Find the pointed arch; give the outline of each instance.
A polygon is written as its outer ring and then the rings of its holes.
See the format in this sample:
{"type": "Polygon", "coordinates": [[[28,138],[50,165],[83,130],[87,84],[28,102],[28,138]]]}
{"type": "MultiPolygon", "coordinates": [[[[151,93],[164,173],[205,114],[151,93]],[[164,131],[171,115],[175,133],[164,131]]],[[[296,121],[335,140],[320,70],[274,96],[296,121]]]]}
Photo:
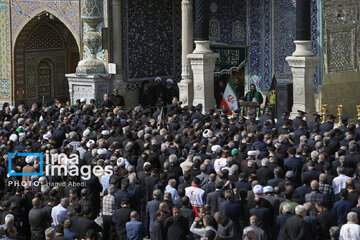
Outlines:
{"type": "Polygon", "coordinates": [[[32,30],[25,43],[26,51],[45,49],[51,48],[54,49],[62,49],[66,47],[65,40],[64,38],[56,27],[52,26],[49,22],[45,21],[43,21],[40,23],[32,30]],[[41,37],[41,36],[45,34],[47,38],[41,37]],[[38,39],[43,41],[37,42],[38,39]]]}
{"type": "Polygon", "coordinates": [[[13,40],[12,45],[14,50],[14,48],[19,36],[24,27],[31,21],[39,15],[41,15],[45,13],[49,13],[55,17],[62,23],[66,26],[73,36],[76,41],[78,48],[81,52],[82,47],[81,46],[80,36],[76,33],[67,20],[61,15],[52,9],[47,6],[43,6],[35,11],[30,13],[27,20],[21,23],[16,31],[13,36],[13,40]]]}

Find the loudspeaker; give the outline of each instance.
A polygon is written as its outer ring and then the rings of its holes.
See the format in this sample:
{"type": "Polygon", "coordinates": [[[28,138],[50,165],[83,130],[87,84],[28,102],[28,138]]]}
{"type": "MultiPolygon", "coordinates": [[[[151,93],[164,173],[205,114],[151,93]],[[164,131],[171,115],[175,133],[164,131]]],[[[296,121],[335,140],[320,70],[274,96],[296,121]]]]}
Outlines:
{"type": "Polygon", "coordinates": [[[293,104],[293,84],[291,83],[278,83],[276,87],[276,117],[281,119],[283,111],[284,112],[291,112],[293,104]]]}

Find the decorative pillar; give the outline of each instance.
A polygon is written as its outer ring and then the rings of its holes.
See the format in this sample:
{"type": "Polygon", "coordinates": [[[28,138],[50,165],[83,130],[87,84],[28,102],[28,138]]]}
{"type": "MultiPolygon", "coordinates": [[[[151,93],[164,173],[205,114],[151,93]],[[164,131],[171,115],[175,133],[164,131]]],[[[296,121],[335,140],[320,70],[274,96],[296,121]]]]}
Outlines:
{"type": "Polygon", "coordinates": [[[193,53],[187,56],[190,61],[193,74],[194,84],[194,94],[193,105],[195,106],[199,104],[203,105],[202,111],[204,113],[209,111],[209,109],[214,108],[216,104],[214,96],[214,72],[216,59],[219,57],[219,54],[212,52],[210,48],[209,33],[209,0],[195,0],[195,29],[194,36],[196,47],[193,53]]]}
{"type": "Polygon", "coordinates": [[[311,47],[312,43],[311,38],[311,0],[296,0],[296,39],[294,42],[296,46],[296,49],[292,56],[287,57],[286,60],[290,65],[293,76],[293,101],[292,116],[296,115],[298,110],[306,111],[309,117],[316,112],[315,108],[314,87],[314,75],[316,66],[321,59],[313,53],[311,47]]]}
{"type": "Polygon", "coordinates": [[[123,96],[125,97],[126,87],[126,83],[124,80],[123,70],[122,53],[122,7],[121,0],[112,0],[112,29],[113,45],[112,49],[113,53],[113,61],[116,65],[116,72],[117,74],[113,76],[113,84],[112,82],[113,87],[117,87],[119,89],[119,93],[123,96]]]}
{"type": "Polygon", "coordinates": [[[102,36],[97,30],[98,25],[103,21],[103,0],[81,0],[81,18],[84,23],[89,27],[89,31],[85,32],[83,38],[85,45],[89,48],[90,52],[90,56],[86,59],[79,62],[76,71],[76,75],[86,75],[105,74],[106,73],[104,62],[96,58],[96,56],[102,43],[102,36]]]}
{"type": "Polygon", "coordinates": [[[88,32],[84,33],[83,41],[90,50],[90,56],[87,58],[79,62],[76,70],[76,74],[65,74],[68,80],[70,97],[71,103],[75,103],[77,99],[85,98],[88,104],[92,98],[101,102],[103,94],[109,91],[109,86],[108,75],[106,72],[104,62],[96,58],[98,52],[102,43],[102,36],[97,30],[98,25],[103,21],[103,0],[81,0],[81,18],[85,24],[87,24],[89,28],[88,32]]]}
{"type": "Polygon", "coordinates": [[[193,79],[190,62],[187,55],[193,52],[193,48],[194,44],[193,39],[193,0],[182,0],[181,6],[182,8],[182,79],[179,85],[180,101],[182,101],[184,106],[187,105],[192,105],[194,95],[193,88],[193,79]]]}

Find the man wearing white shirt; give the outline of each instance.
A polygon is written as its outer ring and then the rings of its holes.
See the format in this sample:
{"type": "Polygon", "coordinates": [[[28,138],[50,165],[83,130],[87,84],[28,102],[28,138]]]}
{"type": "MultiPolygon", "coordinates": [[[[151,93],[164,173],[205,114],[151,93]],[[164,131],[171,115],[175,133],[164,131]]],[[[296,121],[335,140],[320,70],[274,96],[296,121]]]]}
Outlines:
{"type": "Polygon", "coordinates": [[[340,240],[351,240],[360,239],[360,227],[358,223],[358,220],[357,213],[353,212],[349,212],[347,215],[347,218],[348,222],[341,227],[340,234],[340,240]]]}
{"type": "Polygon", "coordinates": [[[215,170],[217,174],[221,172],[221,169],[227,165],[227,157],[226,159],[223,155],[222,157],[215,160],[214,165],[214,170],[215,170]]]}
{"type": "Polygon", "coordinates": [[[168,181],[168,185],[166,186],[165,193],[170,193],[172,197],[172,200],[175,200],[179,198],[178,193],[175,187],[176,187],[176,181],[175,179],[171,179],[168,181]]]}
{"type": "Polygon", "coordinates": [[[189,197],[192,207],[196,217],[198,216],[198,212],[199,208],[203,206],[205,201],[204,199],[204,195],[205,191],[199,187],[200,183],[200,181],[196,176],[192,181],[192,185],[189,187],[185,188],[185,196],[189,197]]]}
{"type": "Polygon", "coordinates": [[[345,188],[346,188],[346,181],[351,178],[345,175],[344,174],[344,168],[341,166],[337,168],[338,177],[334,178],[332,184],[332,186],[334,190],[334,194],[336,195],[340,194],[341,190],[345,188]]]}
{"type": "Polygon", "coordinates": [[[66,207],[67,208],[69,204],[69,202],[67,198],[62,198],[60,204],[59,204],[55,207],[52,209],[51,216],[53,220],[53,221],[52,225],[55,226],[59,224],[60,224],[60,220],[62,216],[69,218],[66,207]]]}

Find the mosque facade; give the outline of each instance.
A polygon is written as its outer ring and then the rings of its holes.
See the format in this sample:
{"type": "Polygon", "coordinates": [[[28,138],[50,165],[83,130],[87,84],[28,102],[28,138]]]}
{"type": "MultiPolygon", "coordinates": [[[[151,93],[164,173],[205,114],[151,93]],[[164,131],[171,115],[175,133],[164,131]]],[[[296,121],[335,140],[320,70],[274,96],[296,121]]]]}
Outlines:
{"type": "MultiPolygon", "coordinates": [[[[121,92],[126,98],[127,105],[137,104],[139,89],[143,81],[153,81],[158,76],[165,80],[170,78],[180,83],[184,70],[184,62],[182,58],[184,29],[182,27],[186,18],[183,10],[185,2],[193,4],[192,0],[45,0],[0,0],[0,25],[1,29],[0,48],[0,102],[10,102],[15,105],[21,102],[46,101],[56,98],[67,100],[73,91],[86,91],[86,88],[69,89],[68,79],[75,74],[80,61],[94,56],[104,63],[105,69],[99,99],[103,91],[111,91],[111,87],[119,87],[121,92]],[[98,16],[95,30],[102,38],[89,39],[90,26],[84,18],[84,11],[93,16],[96,11],[98,16]],[[116,74],[109,74],[109,63],[116,63],[116,74]],[[88,43],[95,43],[93,50],[88,43]]],[[[209,0],[209,36],[212,50],[223,53],[242,52],[232,66],[222,67],[227,59],[219,59],[215,69],[215,81],[225,77],[231,72],[241,79],[247,92],[253,82],[261,92],[266,93],[269,89],[274,75],[279,83],[292,83],[292,71],[285,58],[295,52],[296,18],[296,0],[209,0]]],[[[360,15],[360,2],[356,0],[311,0],[311,30],[312,50],[315,55],[321,57],[321,61],[317,64],[314,76],[314,91],[316,98],[316,108],[320,109],[321,104],[328,104],[328,111],[336,113],[337,104],[343,104],[343,114],[354,116],[356,112],[357,96],[360,92],[360,75],[359,71],[360,59],[360,15]]]]}

